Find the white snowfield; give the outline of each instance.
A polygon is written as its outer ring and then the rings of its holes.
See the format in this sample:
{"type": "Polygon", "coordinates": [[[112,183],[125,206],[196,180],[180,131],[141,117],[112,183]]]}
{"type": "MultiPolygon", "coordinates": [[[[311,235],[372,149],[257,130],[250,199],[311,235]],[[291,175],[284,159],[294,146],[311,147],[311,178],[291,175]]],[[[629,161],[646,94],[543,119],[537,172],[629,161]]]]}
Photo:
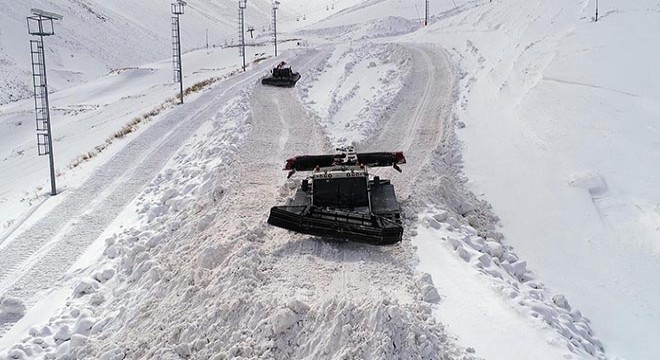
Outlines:
{"type": "MultiPolygon", "coordinates": [[[[593,2],[572,0],[431,1],[431,25],[422,28],[423,2],[343,0],[320,2],[291,0],[282,5],[282,37],[297,40],[283,44],[280,58],[252,61],[273,50],[268,46],[252,47],[248,71],[240,73],[236,48],[197,50],[183,56],[186,86],[209,80],[177,107],[167,58],[169,39],[160,38],[138,55],[112,60],[114,51],[82,48],[55,37],[53,56],[62,56],[73,46],[91,61],[61,62],[54,67],[63,80],[63,65],[93,64],[52,94],[57,159],[66,165],[59,169],[60,196],[47,197],[46,160],[35,156],[30,99],[0,106],[0,167],[0,359],[657,359],[660,353],[660,251],[657,172],[657,119],[660,114],[660,80],[650,71],[660,58],[660,50],[645,50],[641,45],[659,41],[660,5],[650,0],[602,4],[600,21],[592,22],[593,2]],[[281,165],[292,155],[330,153],[338,146],[353,144],[360,151],[404,151],[408,161],[401,174],[389,169],[372,169],[372,173],[393,180],[404,212],[405,240],[397,246],[379,247],[331,241],[293,233],[266,225],[269,208],[292,197],[303,175],[287,180],[281,165]],[[287,60],[303,77],[294,89],[263,87],[258,80],[280,60],[287,60]],[[112,135],[137,118],[141,119],[126,135],[112,135]],[[102,67],[124,67],[99,78],[102,67]]],[[[129,2],[76,1],[63,5],[76,20],[136,34],[124,44],[129,49],[168,27],[167,14],[155,1],[129,2]]],[[[190,3],[191,34],[203,34],[207,21],[235,33],[235,3],[219,2],[190,3]]],[[[14,55],[21,44],[6,35],[23,30],[24,8],[46,6],[33,0],[0,15],[15,19],[0,27],[0,58],[14,55]]],[[[0,73],[20,89],[23,70],[1,61],[0,73]]],[[[255,0],[249,15],[268,23],[270,3],[255,0]]],[[[62,28],[72,36],[84,27],[63,19],[62,28]]],[[[2,94],[26,95],[3,87],[2,94]]]]}

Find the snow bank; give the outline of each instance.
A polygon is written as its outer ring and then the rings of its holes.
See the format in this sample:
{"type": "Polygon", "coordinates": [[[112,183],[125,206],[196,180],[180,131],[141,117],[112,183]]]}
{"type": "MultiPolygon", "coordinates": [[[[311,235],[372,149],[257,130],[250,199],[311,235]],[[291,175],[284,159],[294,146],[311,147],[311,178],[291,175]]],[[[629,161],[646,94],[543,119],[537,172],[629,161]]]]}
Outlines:
{"type": "MultiPolygon", "coordinates": [[[[446,280],[441,281],[440,290],[446,292],[448,311],[458,301],[471,301],[461,299],[474,291],[484,294],[472,310],[463,310],[461,322],[479,321],[486,322],[485,316],[479,314],[476,308],[494,302],[489,316],[504,318],[508,328],[500,336],[510,336],[522,330],[511,327],[526,317],[535,318],[541,324],[549,326],[554,329],[555,333],[538,329],[539,335],[533,340],[547,338],[550,350],[540,358],[552,359],[559,355],[564,358],[591,358],[606,359],[602,342],[594,334],[590,320],[584,317],[580,311],[572,308],[565,296],[552,294],[527,267],[527,262],[519,258],[510,246],[503,245],[493,239],[484,238],[477,235],[477,230],[451,217],[442,222],[438,222],[432,213],[423,217],[423,226],[419,231],[419,237],[412,240],[420,246],[422,260],[421,269],[439,276],[447,271],[447,264],[441,264],[443,256],[439,253],[444,251],[455,252],[455,256],[471,266],[475,272],[486,278],[490,286],[481,285],[479,290],[465,288],[465,294],[454,293],[446,280]],[[433,254],[441,259],[431,260],[433,256],[425,254],[433,254]],[[514,312],[509,308],[518,308],[514,312]]],[[[488,358],[510,358],[512,350],[520,356],[539,349],[525,348],[531,344],[512,343],[513,349],[507,350],[492,348],[485,342],[471,342],[479,354],[488,358]]],[[[466,330],[459,324],[453,323],[460,329],[458,335],[472,341],[475,331],[466,330]]],[[[442,319],[443,304],[438,307],[438,317],[442,319]]],[[[529,336],[518,334],[521,340],[529,336]]]]}
{"type": "MultiPolygon", "coordinates": [[[[233,103],[227,106],[228,111],[219,114],[211,124],[200,129],[200,134],[204,134],[204,140],[189,144],[171,160],[172,165],[149,184],[135,203],[141,224],[106,239],[105,260],[93,268],[90,278],[80,280],[73,290],[73,299],[45,328],[31,330],[30,335],[35,339],[29,339],[10,349],[8,353],[11,359],[12,351],[21,351],[30,356],[51,356],[58,353],[82,354],[89,345],[87,337],[103,334],[110,325],[115,329],[130,325],[131,318],[117,316],[129,312],[138,319],[141,308],[131,308],[130,301],[144,301],[151,296],[147,291],[161,280],[166,269],[154,261],[151,251],[156,254],[170,250],[163,243],[169,234],[176,232],[184,225],[194,229],[198,224],[192,215],[220,200],[222,192],[212,175],[217,171],[228,171],[234,154],[246,129],[246,110],[241,104],[233,103]],[[138,298],[133,298],[126,293],[131,284],[139,285],[138,298]],[[118,301],[117,308],[100,310],[114,300],[118,301]]],[[[217,251],[205,249],[198,263],[203,270],[216,264],[217,251]]],[[[199,221],[208,221],[214,214],[207,214],[199,221]]]]}

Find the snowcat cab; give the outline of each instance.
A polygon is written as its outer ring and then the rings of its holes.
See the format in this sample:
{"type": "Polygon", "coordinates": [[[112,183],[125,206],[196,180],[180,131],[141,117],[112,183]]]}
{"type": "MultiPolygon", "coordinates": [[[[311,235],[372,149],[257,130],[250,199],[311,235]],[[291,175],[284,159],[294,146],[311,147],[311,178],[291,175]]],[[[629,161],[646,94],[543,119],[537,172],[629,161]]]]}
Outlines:
{"type": "Polygon", "coordinates": [[[369,167],[391,166],[400,171],[399,165],[407,163],[402,152],[355,153],[352,147],[337,149],[339,153],[332,155],[310,155],[298,156],[287,160],[284,170],[289,170],[289,178],[297,171],[311,171],[288,205],[271,207],[268,223],[275,226],[306,234],[379,245],[384,244],[392,244],[402,240],[403,229],[400,219],[400,209],[393,186],[389,181],[375,176],[371,180],[368,171],[369,167]]]}
{"type": "Polygon", "coordinates": [[[262,85],[268,85],[284,87],[293,87],[296,83],[302,76],[298,73],[294,73],[289,66],[286,66],[286,62],[283,61],[271,70],[271,75],[266,77],[262,79],[262,85]]]}

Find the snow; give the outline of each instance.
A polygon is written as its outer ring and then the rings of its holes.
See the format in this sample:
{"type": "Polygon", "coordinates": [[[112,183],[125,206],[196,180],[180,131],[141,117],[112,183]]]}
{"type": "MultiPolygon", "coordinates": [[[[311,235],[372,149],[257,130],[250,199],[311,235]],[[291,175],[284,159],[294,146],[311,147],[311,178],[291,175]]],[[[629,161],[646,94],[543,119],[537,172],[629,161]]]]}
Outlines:
{"type": "Polygon", "coordinates": [[[541,326],[531,327],[510,302],[505,293],[498,293],[474,272],[471,266],[454,254],[446,239],[447,232],[422,229],[414,241],[419,248],[421,271],[427,271],[435,280],[435,285],[442,296],[440,303],[435,311],[439,319],[450,324],[449,329],[457,335],[464,346],[474,346],[476,355],[487,359],[522,359],[531,356],[536,359],[562,359],[568,352],[552,342],[552,333],[541,326]],[[471,275],[465,277],[464,272],[471,275]]]}
{"type": "Polygon", "coordinates": [[[390,104],[402,86],[402,79],[408,71],[409,61],[398,46],[390,45],[378,45],[362,46],[337,46],[325,61],[328,65],[314,70],[307,79],[302,79],[298,88],[300,97],[310,110],[317,114],[319,122],[323,124],[331,141],[338,146],[350,145],[359,142],[369,136],[382,120],[385,115],[391,108],[390,104]]]}
{"type": "MultiPolygon", "coordinates": [[[[58,329],[55,336],[45,338],[46,345],[38,347],[48,354],[60,351],[79,358],[93,355],[163,358],[194,355],[202,358],[249,357],[301,357],[418,358],[440,353],[458,357],[463,352],[453,346],[430,314],[430,308],[414,300],[416,288],[393,290],[390,278],[395,276],[403,281],[412,275],[409,270],[399,268],[406,257],[392,264],[383,260],[393,259],[389,251],[379,256],[357,246],[318,242],[308,239],[293,242],[287,232],[268,227],[262,220],[269,206],[257,194],[276,195],[285,184],[283,197],[289,197],[294,187],[288,187],[277,166],[285,152],[292,148],[303,151],[325,147],[320,130],[308,119],[292,93],[266,88],[254,90],[249,87],[235,95],[212,117],[201,117],[211,121],[199,129],[144,190],[130,210],[142,214],[134,227],[123,231],[106,242],[117,252],[101,261],[102,266],[113,264],[117,269],[116,275],[98,288],[71,302],[52,325],[58,329]],[[369,281],[358,286],[346,281],[356,273],[382,274],[382,283],[369,281]],[[336,261],[347,257],[343,250],[353,248],[356,260],[342,264],[336,261]],[[208,221],[208,217],[217,219],[212,227],[200,226],[198,221],[208,221]],[[93,341],[83,339],[98,327],[98,332],[93,341]],[[159,207],[158,216],[150,217],[148,209],[159,207]],[[281,123],[269,120],[281,110],[281,123]],[[83,300],[98,293],[102,301],[83,300]],[[237,177],[245,187],[230,186],[237,177]],[[71,339],[69,347],[61,351],[67,337],[71,339]],[[263,164],[261,172],[252,171],[256,164],[263,164]],[[191,310],[190,304],[204,304],[191,310]],[[176,187],[189,191],[172,191],[176,187]],[[180,264],[190,268],[182,271],[180,264]]],[[[303,70],[320,61],[328,54],[311,52],[293,63],[303,70]]],[[[38,352],[35,347],[23,344],[23,350],[38,352]]],[[[89,289],[88,280],[81,280],[79,287],[89,289]]]]}
{"type": "Polygon", "coordinates": [[[659,58],[657,49],[647,44],[657,42],[658,6],[655,2],[615,2],[601,5],[601,15],[607,14],[596,23],[592,21],[594,3],[585,1],[527,2],[510,1],[484,4],[436,23],[429,28],[428,35],[450,48],[464,72],[458,118],[467,125],[459,133],[464,143],[465,172],[470,181],[470,187],[489,201],[502,221],[504,238],[551,289],[564,293],[571,303],[594,320],[593,326],[611,356],[634,359],[654,358],[660,351],[653,339],[660,336],[658,317],[660,266],[658,259],[657,173],[651,165],[658,160],[654,121],[658,116],[658,83],[650,71],[659,58]]]}
{"type": "Polygon", "coordinates": [[[249,3],[248,24],[256,27],[248,72],[240,73],[236,48],[222,48],[235,38],[235,3],[224,0],[190,5],[183,18],[185,49],[201,48],[207,26],[216,47],[184,54],[185,84],[210,83],[177,107],[172,99],[177,87],[171,84],[168,8],[151,1],[102,3],[94,1],[46,4],[36,0],[6,7],[0,33],[0,72],[6,85],[0,93],[0,232],[0,359],[75,358],[233,358],[654,359],[660,351],[653,339],[660,337],[660,260],[656,120],[660,113],[658,80],[652,69],[660,58],[657,48],[659,4],[649,0],[601,4],[601,18],[592,20],[594,2],[569,0],[431,1],[430,26],[421,28],[423,3],[395,0],[285,1],[280,11],[283,56],[303,77],[294,90],[263,87],[257,81],[278,59],[251,62],[268,53],[270,2],[258,0],[249,3]],[[372,173],[392,180],[401,203],[406,231],[403,242],[390,248],[330,242],[266,225],[269,206],[285,202],[299,185],[300,177],[287,180],[280,170],[284,159],[304,153],[325,153],[349,143],[361,151],[404,150],[409,161],[401,175],[388,169],[373,169],[372,173]],[[53,76],[53,102],[61,195],[47,197],[45,160],[34,155],[32,103],[20,59],[24,52],[24,17],[29,7],[50,7],[66,14],[57,37],[48,38],[53,76]],[[112,136],[133,121],[130,134],[112,136]]]}
{"type": "MultiPolygon", "coordinates": [[[[117,150],[109,144],[114,143],[124,143],[125,137],[115,135],[124,127],[138,119],[140,123],[130,127],[138,134],[143,127],[157,120],[161,112],[169,112],[173,107],[172,99],[176,91],[174,85],[167,85],[171,77],[170,61],[162,61],[157,63],[115,71],[96,80],[53,94],[50,98],[54,108],[52,112],[56,169],[61,190],[76,183],[93,169],[88,169],[84,160],[90,157],[99,157],[105,160],[117,150]]],[[[3,130],[1,137],[6,145],[1,152],[3,168],[8,170],[1,175],[0,193],[4,204],[13,206],[0,210],[0,223],[3,229],[8,229],[0,244],[9,237],[11,231],[23,224],[22,216],[31,205],[41,203],[50,192],[46,158],[38,157],[34,149],[33,100],[25,100],[5,106],[0,117],[0,126],[3,130]],[[12,179],[23,179],[19,182],[12,179]]],[[[184,71],[184,83],[186,87],[210,78],[224,78],[238,69],[239,59],[227,56],[232,49],[218,50],[200,51],[184,55],[183,60],[187,67],[184,71]],[[215,68],[209,68],[208,62],[216,63],[215,68]]]]}

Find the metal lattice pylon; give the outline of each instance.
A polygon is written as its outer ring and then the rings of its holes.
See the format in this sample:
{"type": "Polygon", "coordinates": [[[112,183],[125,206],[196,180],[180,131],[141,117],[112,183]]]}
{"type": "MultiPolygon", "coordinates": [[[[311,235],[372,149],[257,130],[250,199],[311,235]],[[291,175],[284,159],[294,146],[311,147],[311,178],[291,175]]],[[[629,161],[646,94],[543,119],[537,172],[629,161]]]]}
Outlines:
{"type": "Polygon", "coordinates": [[[239,22],[238,26],[239,28],[239,54],[242,58],[243,62],[243,66],[242,68],[244,72],[246,68],[245,38],[245,26],[244,11],[246,7],[246,0],[239,0],[238,4],[239,6],[239,22]]]}
{"type": "Polygon", "coordinates": [[[62,15],[34,8],[30,10],[33,15],[27,16],[28,34],[38,37],[37,40],[30,40],[30,49],[35,107],[37,141],[38,155],[48,155],[49,159],[50,170],[51,196],[57,195],[55,167],[53,149],[53,140],[49,107],[48,88],[45,53],[44,48],[44,37],[54,35],[53,21],[63,19],[62,15]]]}
{"type": "Polygon", "coordinates": [[[243,45],[245,40],[244,31],[244,14],[243,9],[239,8],[239,13],[238,11],[239,18],[238,29],[238,33],[239,37],[238,38],[239,44],[241,44],[241,46],[239,46],[239,56],[244,56],[244,49],[242,45],[242,43],[243,45]]]}
{"type": "Polygon", "coordinates": [[[278,56],[277,39],[277,12],[280,2],[276,0],[273,4],[272,13],[272,26],[273,32],[274,52],[276,58],[278,56]]]}
{"type": "Polygon", "coordinates": [[[182,69],[181,64],[180,49],[181,47],[179,33],[179,16],[172,16],[172,38],[173,54],[172,58],[173,66],[173,74],[174,82],[180,82],[182,74],[181,71],[182,69]]]}
{"type": "Polygon", "coordinates": [[[180,25],[180,15],[184,14],[184,9],[186,5],[186,2],[182,0],[178,0],[177,2],[171,4],[171,11],[173,15],[171,19],[172,25],[172,30],[173,68],[174,82],[179,84],[179,96],[180,104],[184,103],[183,75],[182,70],[181,40],[180,25]]]}
{"type": "Polygon", "coordinates": [[[48,129],[50,119],[47,89],[44,50],[43,42],[40,38],[39,40],[30,40],[31,59],[33,78],[33,86],[35,105],[38,153],[40,155],[48,155],[50,152],[48,129]]]}

